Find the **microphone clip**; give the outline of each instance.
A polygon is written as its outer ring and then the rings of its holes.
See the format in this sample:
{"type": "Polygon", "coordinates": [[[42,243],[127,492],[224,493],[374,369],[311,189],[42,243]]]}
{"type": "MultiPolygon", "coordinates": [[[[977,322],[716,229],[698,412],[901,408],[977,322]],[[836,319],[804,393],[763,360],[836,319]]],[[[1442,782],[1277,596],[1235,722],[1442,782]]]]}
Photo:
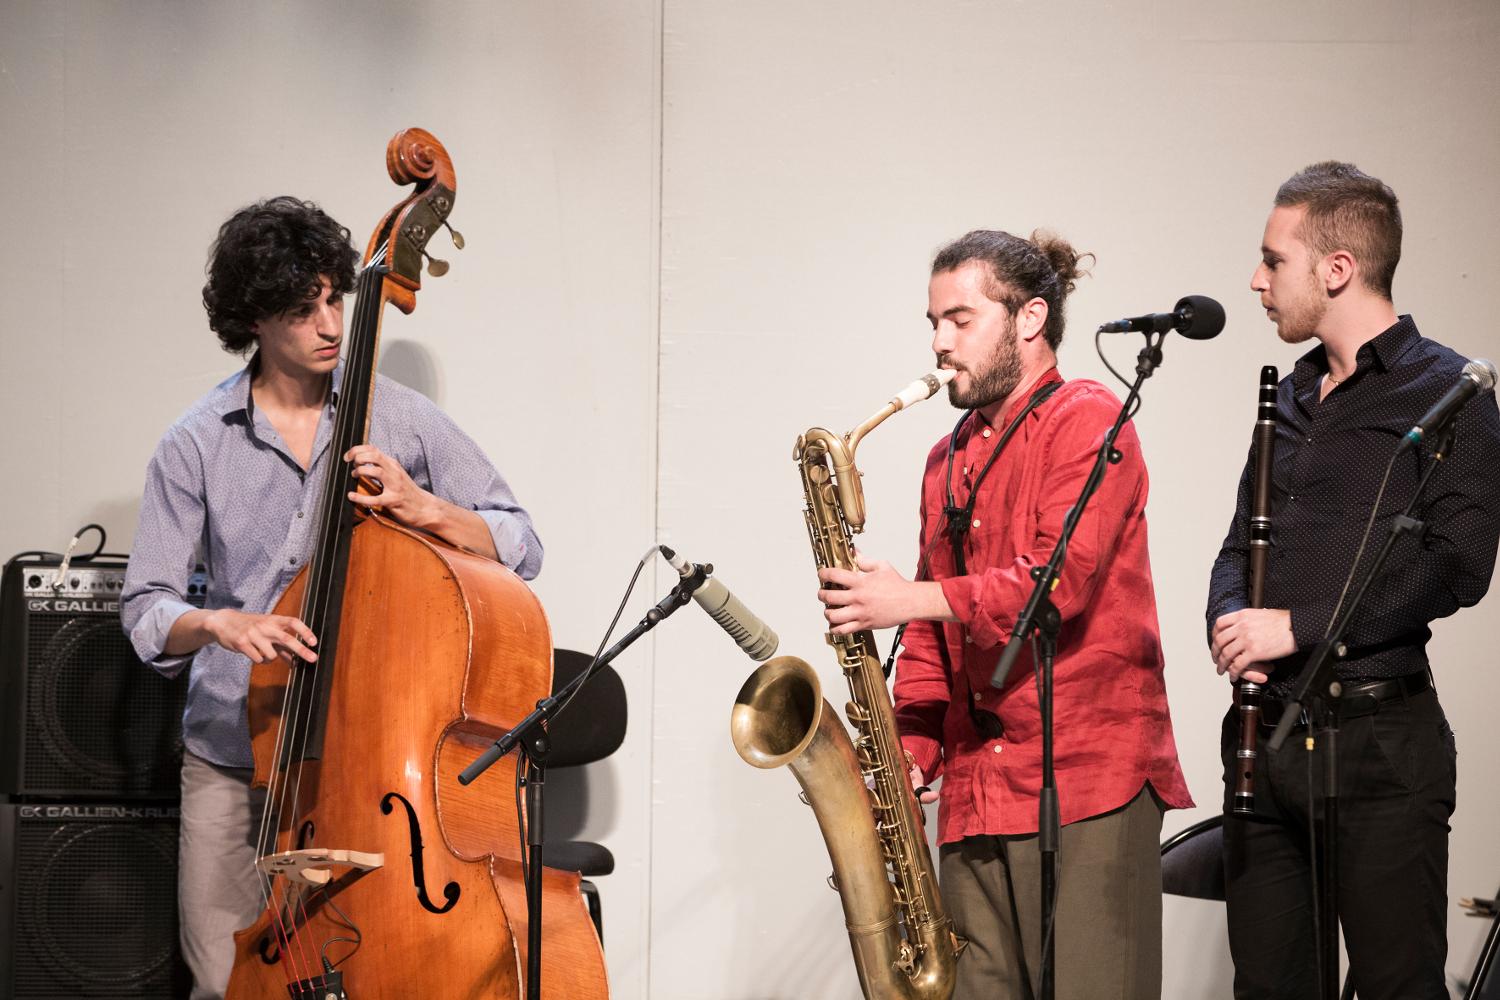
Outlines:
{"type": "Polygon", "coordinates": [[[704,585],[713,572],[713,564],[704,564],[690,563],[691,569],[687,574],[682,575],[677,587],[683,591],[685,595],[690,596],[704,585]]]}
{"type": "Polygon", "coordinates": [[[682,579],[680,586],[692,581],[694,585],[688,590],[689,595],[703,584],[713,571],[713,564],[697,564],[678,556],[675,550],[665,545],[656,545],[657,549],[682,579]]]}

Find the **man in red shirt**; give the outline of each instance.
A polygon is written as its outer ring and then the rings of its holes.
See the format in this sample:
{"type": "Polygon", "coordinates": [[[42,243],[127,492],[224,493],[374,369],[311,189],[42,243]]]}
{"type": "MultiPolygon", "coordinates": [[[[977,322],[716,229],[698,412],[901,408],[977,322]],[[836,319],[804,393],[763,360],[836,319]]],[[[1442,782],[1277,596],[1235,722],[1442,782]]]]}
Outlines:
{"type": "MultiPolygon", "coordinates": [[[[991,689],[989,679],[1033,586],[1030,569],[1047,562],[1121,403],[1093,380],[1061,381],[1054,354],[1064,332],[1064,302],[1079,275],[1079,255],[1061,238],[1038,232],[1029,241],[1003,232],[975,231],[940,250],[932,266],[928,311],[938,363],[958,373],[948,388],[951,404],[970,413],[927,457],[921,508],[921,557],[916,580],[908,581],[887,563],[861,558],[859,572],[823,569],[825,612],[838,634],[909,623],[894,685],[896,715],[916,786],[943,776],[939,808],[940,884],[956,930],[970,942],[959,958],[956,998],[1030,998],[1042,955],[1038,797],[1041,780],[1041,724],[1031,656],[1023,654],[1002,690],[991,689]]],[[[1110,468],[1080,521],[1052,600],[1063,617],[1054,672],[1055,771],[1061,809],[1055,982],[1057,998],[1159,998],[1161,974],[1161,890],[1159,841],[1163,809],[1192,805],[1179,765],[1169,719],[1144,513],[1148,481],[1138,438],[1128,422],[1115,442],[1124,459],[1110,468]]]]}

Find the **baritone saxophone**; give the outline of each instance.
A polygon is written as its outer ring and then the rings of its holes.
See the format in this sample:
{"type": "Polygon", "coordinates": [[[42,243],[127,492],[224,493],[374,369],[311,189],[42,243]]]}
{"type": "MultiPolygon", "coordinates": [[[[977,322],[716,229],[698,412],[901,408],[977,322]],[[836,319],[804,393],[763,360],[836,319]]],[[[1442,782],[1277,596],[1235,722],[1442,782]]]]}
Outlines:
{"type": "MultiPolygon", "coordinates": [[[[741,688],[731,719],[732,740],[743,759],[757,768],[789,767],[802,787],[804,800],[813,808],[833,864],[832,886],[839,892],[861,987],[867,1000],[946,1000],[952,995],[959,941],[944,910],[873,633],[864,631],[849,635],[827,634],[851,690],[846,715],[855,732],[853,740],[823,697],[817,673],[801,658],[781,655],[759,668],[741,688]]],[[[933,395],[955,376],[952,370],[937,370],[912,383],[870,418],[842,437],[814,427],[798,438],[794,451],[806,495],[805,515],[816,566],[857,569],[852,536],[864,530],[866,507],[854,453],[861,439],[893,413],[933,395]]]]}

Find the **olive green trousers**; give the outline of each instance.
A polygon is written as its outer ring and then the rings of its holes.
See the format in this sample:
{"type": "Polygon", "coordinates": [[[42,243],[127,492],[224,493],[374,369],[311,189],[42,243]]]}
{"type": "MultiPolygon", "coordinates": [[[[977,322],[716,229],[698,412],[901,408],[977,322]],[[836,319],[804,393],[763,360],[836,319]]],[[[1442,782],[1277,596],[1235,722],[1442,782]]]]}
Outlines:
{"type": "MultiPolygon", "coordinates": [[[[1125,807],[1062,827],[1058,862],[1055,995],[1058,1000],[1160,1000],[1161,983],[1162,887],[1159,843],[1163,810],[1148,785],[1125,807]]],[[[1033,1000],[1041,972],[1041,857],[1036,834],[970,837],[940,848],[940,889],[957,932],[969,941],[958,961],[955,1000],[1033,1000]]]]}

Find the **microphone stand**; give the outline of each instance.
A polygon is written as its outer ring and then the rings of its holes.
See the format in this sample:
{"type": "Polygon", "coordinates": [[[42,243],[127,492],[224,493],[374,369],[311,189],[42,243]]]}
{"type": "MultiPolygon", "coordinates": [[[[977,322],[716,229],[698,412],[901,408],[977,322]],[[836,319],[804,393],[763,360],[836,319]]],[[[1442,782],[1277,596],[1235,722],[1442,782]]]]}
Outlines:
{"type": "Polygon", "coordinates": [[[1431,477],[1451,449],[1456,434],[1452,422],[1442,430],[1429,465],[1424,472],[1408,505],[1392,522],[1385,539],[1355,595],[1323,640],[1313,649],[1298,678],[1267,747],[1270,753],[1278,753],[1293,729],[1306,717],[1310,728],[1316,727],[1316,738],[1307,740],[1309,752],[1316,742],[1323,746],[1322,796],[1323,818],[1319,843],[1323,861],[1316,877],[1320,971],[1320,995],[1327,1000],[1340,1000],[1339,968],[1338,841],[1338,748],[1340,700],[1344,689],[1335,672],[1336,662],[1348,652],[1342,638],[1397,541],[1408,534],[1420,535],[1425,523],[1410,516],[1431,477]]]}
{"type": "Polygon", "coordinates": [[[1138,355],[1136,377],[1114,423],[1104,437],[1093,467],[1077,501],[1064,518],[1061,535],[1047,564],[1030,570],[1036,586],[1019,616],[991,679],[991,687],[1003,688],[1013,664],[1034,632],[1038,644],[1039,704],[1042,728],[1042,777],[1038,806],[1038,845],[1041,856],[1041,927],[1044,938],[1038,999],[1053,1000],[1055,987],[1055,937],[1057,868],[1060,843],[1060,810],[1053,766],[1053,669],[1062,616],[1049,597],[1065,562],[1067,546],[1091,497],[1098,491],[1109,465],[1116,464],[1124,457],[1113,445],[1139,396],[1142,384],[1162,362],[1161,346],[1167,331],[1147,331],[1147,342],[1138,355]]]}
{"type": "Polygon", "coordinates": [[[574,692],[636,640],[690,601],[694,591],[702,585],[712,570],[711,565],[694,565],[692,573],[680,580],[667,595],[647,612],[640,622],[560,691],[538,701],[535,710],[498,740],[458,775],[459,784],[467,786],[509,752],[518,748],[525,758],[526,818],[528,857],[525,869],[528,919],[528,945],[526,987],[526,1000],[541,1000],[543,796],[547,758],[551,749],[545,724],[558,715],[569,702],[574,692]]]}

